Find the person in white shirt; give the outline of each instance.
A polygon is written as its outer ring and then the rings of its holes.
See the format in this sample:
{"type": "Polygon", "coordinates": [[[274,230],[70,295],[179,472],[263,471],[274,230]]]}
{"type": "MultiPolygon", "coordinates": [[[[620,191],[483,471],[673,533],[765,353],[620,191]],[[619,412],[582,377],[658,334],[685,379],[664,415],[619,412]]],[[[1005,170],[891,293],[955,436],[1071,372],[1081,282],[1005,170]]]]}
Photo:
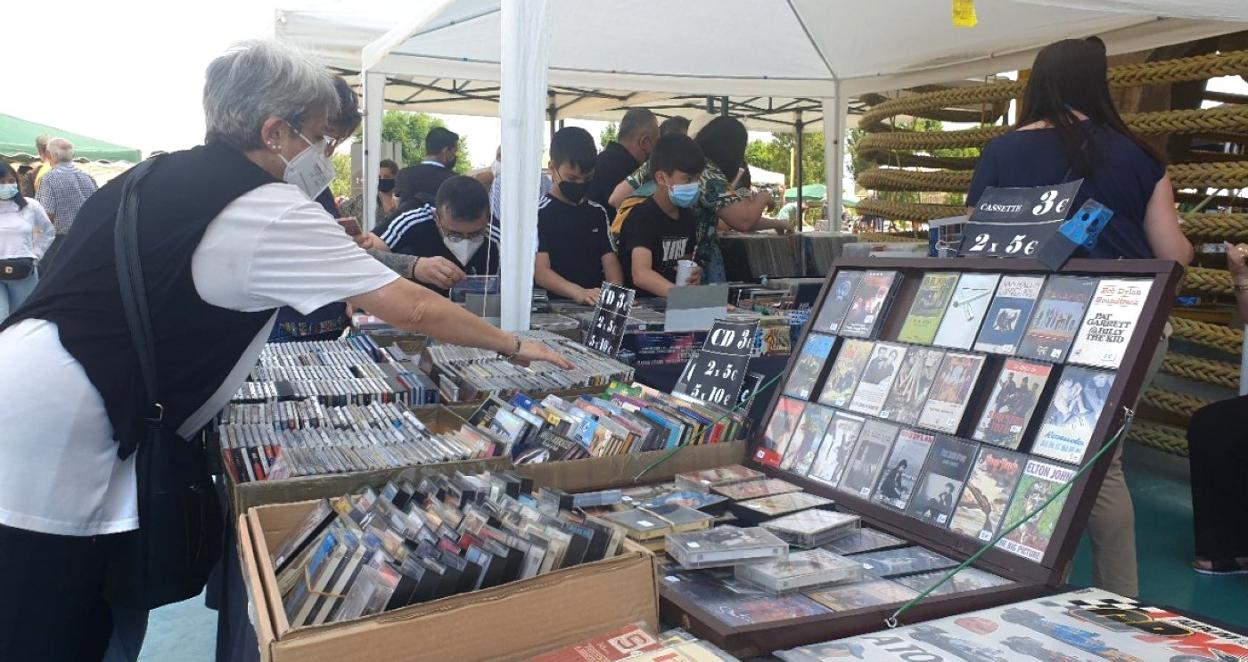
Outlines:
{"type": "MultiPolygon", "coordinates": [[[[388,269],[357,246],[313,198],[332,180],[326,136],[339,102],[330,76],[321,64],[277,42],[255,41],[238,45],[208,65],[203,98],[207,135],[204,146],[158,157],[138,187],[138,237],[152,324],[163,425],[187,441],[209,422],[245,381],[267,339],[276,309],[286,305],[306,313],[334,301],[345,301],[403,329],[427,334],[439,341],[493,350],[521,364],[540,359],[568,369],[572,363],[543,345],[520,340],[388,269]]],[[[112,239],[125,173],[92,196],[81,209],[54,268],[0,334],[0,543],[0,660],[101,659],[112,632],[112,606],[105,594],[110,565],[129,533],[139,528],[135,454],[152,400],[146,400],[122,306],[112,239]]]]}
{"type": "Polygon", "coordinates": [[[35,265],[48,249],[55,238],[54,228],[40,203],[35,200],[25,198],[20,191],[19,176],[9,164],[0,162],[0,321],[6,319],[11,311],[17,309],[33,291],[38,281],[35,265]]]}

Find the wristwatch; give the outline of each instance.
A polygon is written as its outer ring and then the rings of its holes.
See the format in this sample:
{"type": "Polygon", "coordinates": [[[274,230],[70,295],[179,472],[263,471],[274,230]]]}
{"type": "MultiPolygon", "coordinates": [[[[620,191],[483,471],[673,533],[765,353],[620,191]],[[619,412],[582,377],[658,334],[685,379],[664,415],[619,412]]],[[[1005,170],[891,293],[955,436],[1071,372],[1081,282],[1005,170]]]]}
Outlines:
{"type": "Polygon", "coordinates": [[[1233,281],[1233,290],[1238,293],[1248,292],[1248,280],[1243,280],[1237,279],[1233,281]]]}

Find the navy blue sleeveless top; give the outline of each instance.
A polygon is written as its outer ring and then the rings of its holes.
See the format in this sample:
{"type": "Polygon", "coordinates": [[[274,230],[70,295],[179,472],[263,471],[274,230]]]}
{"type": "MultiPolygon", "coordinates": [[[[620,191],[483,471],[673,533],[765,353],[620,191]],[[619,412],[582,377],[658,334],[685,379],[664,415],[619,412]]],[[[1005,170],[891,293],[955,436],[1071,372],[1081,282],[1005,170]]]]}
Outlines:
{"type": "MultiPolygon", "coordinates": [[[[1104,126],[1092,125],[1092,148],[1096,150],[1092,174],[1086,177],[1072,207],[1072,213],[1090,198],[1103,204],[1114,212],[1112,219],[1102,232],[1096,245],[1091,251],[1081,252],[1086,257],[1109,259],[1146,259],[1155,257],[1146,239],[1143,223],[1147,206],[1157,183],[1165,174],[1164,166],[1124,135],[1104,126]]],[[[974,206],[986,187],[1031,187],[1055,184],[1074,178],[1055,129],[1039,129],[1010,132],[989,142],[982,151],[967,197],[967,206],[974,206]]]]}

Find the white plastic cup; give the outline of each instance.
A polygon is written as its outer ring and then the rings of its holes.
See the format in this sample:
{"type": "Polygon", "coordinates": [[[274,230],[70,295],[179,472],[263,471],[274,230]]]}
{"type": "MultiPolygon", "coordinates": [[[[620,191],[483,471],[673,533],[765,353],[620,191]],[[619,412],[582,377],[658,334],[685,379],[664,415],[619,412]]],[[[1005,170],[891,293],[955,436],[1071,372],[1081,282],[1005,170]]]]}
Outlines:
{"type": "Polygon", "coordinates": [[[687,286],[692,276],[697,265],[696,261],[685,259],[677,261],[677,267],[675,284],[678,286],[687,286]]]}

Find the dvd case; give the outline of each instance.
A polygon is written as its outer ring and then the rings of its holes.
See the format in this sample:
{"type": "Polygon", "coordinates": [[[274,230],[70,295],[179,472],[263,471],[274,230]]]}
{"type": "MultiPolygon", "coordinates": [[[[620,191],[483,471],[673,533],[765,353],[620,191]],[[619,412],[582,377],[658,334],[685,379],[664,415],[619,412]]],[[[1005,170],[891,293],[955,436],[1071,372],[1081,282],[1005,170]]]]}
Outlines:
{"type": "Polygon", "coordinates": [[[674,477],[676,487],[680,489],[707,492],[714,487],[743,482],[751,481],[765,478],[765,474],[757,470],[748,468],[738,464],[721,467],[694,472],[678,474],[674,477]]]}
{"type": "Polygon", "coordinates": [[[957,561],[917,545],[898,549],[880,550],[855,554],[848,557],[862,564],[873,575],[883,578],[894,578],[904,575],[948,569],[960,565],[957,561]]]}
{"type": "Polygon", "coordinates": [[[976,385],[986,359],[980,355],[950,352],[945,355],[938,374],[929,392],[918,421],[919,426],[940,432],[956,434],[961,426],[965,411],[976,385]]]}
{"type": "Polygon", "coordinates": [[[804,492],[792,492],[737,502],[734,507],[734,511],[738,514],[738,519],[744,521],[748,519],[755,523],[768,519],[816,507],[827,507],[833,505],[833,500],[824,497],[804,492]]]}
{"type": "Polygon", "coordinates": [[[805,475],[812,465],[820,444],[824,437],[835,410],[814,403],[807,405],[802,419],[792,437],[780,464],[780,469],[801,475],[805,475]]]}
{"type": "Polygon", "coordinates": [[[806,548],[818,547],[858,529],[861,525],[861,517],[853,514],[820,509],[808,509],[765,522],[761,526],[790,544],[806,548]]]}
{"type": "Polygon", "coordinates": [[[902,275],[896,271],[866,271],[856,290],[838,335],[861,338],[873,338],[878,334],[890,306],[898,290],[902,275]]]}
{"type": "Polygon", "coordinates": [[[807,476],[813,480],[833,486],[838,483],[856,443],[862,427],[865,423],[865,418],[837,411],[828,428],[807,476]]]}
{"type": "Polygon", "coordinates": [[[1152,284],[1151,279],[1102,279],[1098,284],[1067,362],[1108,369],[1117,369],[1121,363],[1136,327],[1152,284]]]}
{"type": "Polygon", "coordinates": [[[860,271],[839,270],[829,290],[827,297],[814,322],[812,330],[835,334],[839,332],[842,324],[864,272],[860,271]]]}
{"type": "MultiPolygon", "coordinates": [[[[956,573],[946,582],[933,590],[929,595],[938,596],[950,595],[1009,585],[1014,584],[1009,580],[976,568],[968,567],[956,573]]],[[[894,578],[893,581],[919,592],[926,591],[945,579],[948,574],[948,569],[894,578]]]]}
{"type": "Polygon", "coordinates": [[[1033,414],[1040,400],[1052,369],[1050,364],[1033,362],[1016,359],[1007,359],[972,436],[976,440],[1011,449],[1018,449],[1027,430],[1033,414]]]}
{"type": "Polygon", "coordinates": [[[931,387],[935,380],[945,353],[938,349],[910,347],[903,359],[883,407],[878,413],[878,417],[905,425],[912,425],[917,422],[931,387]]]}
{"type": "Polygon", "coordinates": [[[860,377],[867,364],[875,344],[869,341],[851,339],[842,343],[830,372],[826,379],[818,401],[822,404],[835,407],[845,407],[851,400],[860,377]]]}
{"type": "Polygon", "coordinates": [[[857,443],[837,487],[842,491],[847,492],[864,499],[869,497],[900,429],[897,425],[871,419],[865,423],[859,435],[857,443]]]}
{"type": "MultiPolygon", "coordinates": [[[[1075,469],[1033,459],[1028,460],[1003,522],[1007,526],[1011,526],[1038,508],[1063,485],[1074,478],[1075,469]]],[[[1021,526],[1008,534],[997,543],[999,547],[1035,562],[1041,562],[1061,515],[1068,493],[1064,492],[1035,516],[1031,517],[1021,526]]]]}
{"type": "Polygon", "coordinates": [[[1008,504],[1022,473],[1027,455],[985,445],[981,450],[950,521],[950,530],[984,542],[990,541],[1000,527],[1008,504]]]}
{"type": "Polygon", "coordinates": [[[761,527],[741,528],[725,525],[703,531],[668,535],[666,542],[666,552],[684,568],[691,569],[730,566],[746,562],[778,561],[787,558],[789,547],[787,543],[761,527]]]}
{"type": "Polygon", "coordinates": [[[812,333],[807,338],[800,352],[795,360],[784,390],[785,394],[802,400],[809,400],[815,389],[819,378],[836,341],[836,337],[812,333]]]}
{"type": "Polygon", "coordinates": [[[804,591],[804,595],[834,612],[841,612],[902,603],[917,597],[919,592],[889,580],[873,579],[850,584],[835,586],[804,591]]]}
{"type": "Polygon", "coordinates": [[[875,416],[879,414],[891,390],[907,350],[906,346],[898,344],[879,342],[875,347],[862,373],[848,409],[857,413],[875,416]]]}
{"type": "Polygon", "coordinates": [[[907,428],[902,429],[888,458],[885,462],[883,471],[873,496],[873,500],[896,510],[903,511],[907,508],[926,459],[935,440],[933,435],[907,428]]]}
{"type": "Polygon", "coordinates": [[[813,549],[791,553],[786,560],[736,565],[735,574],[738,579],[752,583],[775,593],[781,593],[819,586],[860,581],[865,575],[865,567],[860,563],[824,549],[813,549]]]}
{"type": "Polygon", "coordinates": [[[960,274],[948,272],[929,272],[924,275],[908,314],[897,339],[901,342],[924,345],[932,344],[958,282],[960,274]]]}
{"type": "Polygon", "coordinates": [[[1077,464],[1082,461],[1102,413],[1116,376],[1112,373],[1068,365],[1063,370],[1031,450],[1033,454],[1068,463],[1077,464]]]}
{"type": "Polygon", "coordinates": [[[1048,278],[1015,356],[1023,358],[1061,363],[1069,350],[1083,319],[1088,305],[1097,287],[1097,278],[1060,275],[1048,278]]]}
{"type": "Polygon", "coordinates": [[[909,515],[943,528],[947,524],[973,466],[978,452],[978,444],[953,437],[939,435],[929,455],[908,509],[909,515]]]}
{"type": "Polygon", "coordinates": [[[866,527],[862,528],[826,544],[822,547],[838,554],[846,555],[895,547],[908,546],[909,542],[897,537],[879,530],[866,527]]]}
{"type": "Polygon", "coordinates": [[[780,479],[765,479],[753,481],[736,483],[717,486],[711,489],[715,493],[736,501],[747,500],[787,493],[802,491],[799,486],[780,479]]]}
{"type": "Polygon", "coordinates": [[[772,450],[777,458],[783,458],[787,450],[789,441],[801,420],[806,403],[800,400],[785,397],[781,397],[777,403],[763,435],[763,443],[766,448],[772,450]]]}
{"type": "Polygon", "coordinates": [[[1002,277],[974,347],[976,351],[998,354],[1013,355],[1018,346],[1045,281],[1043,276],[1007,275],[1002,277]]]}
{"type": "Polygon", "coordinates": [[[1001,275],[997,274],[963,273],[953,294],[934,340],[934,345],[967,351],[975,341],[1001,275]]]}

